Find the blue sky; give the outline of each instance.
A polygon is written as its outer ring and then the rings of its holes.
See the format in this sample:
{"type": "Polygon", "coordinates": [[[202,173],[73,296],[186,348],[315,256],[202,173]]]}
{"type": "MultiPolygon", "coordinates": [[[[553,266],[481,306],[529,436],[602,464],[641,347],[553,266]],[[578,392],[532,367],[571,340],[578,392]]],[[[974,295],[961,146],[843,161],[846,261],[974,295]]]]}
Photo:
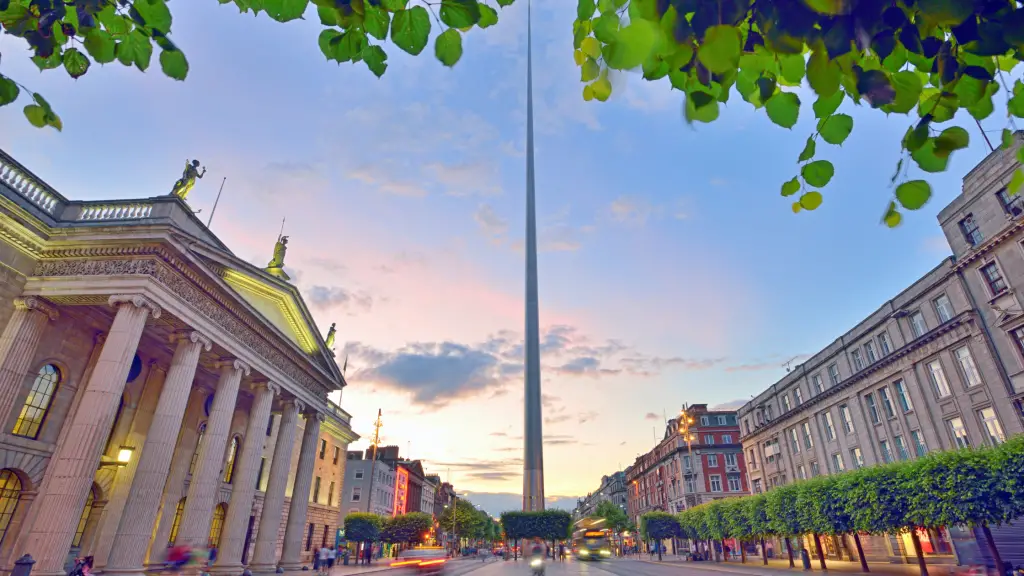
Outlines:
{"type": "MultiPolygon", "coordinates": [[[[212,229],[242,257],[261,264],[268,260],[282,217],[291,236],[289,262],[323,329],[335,320],[352,364],[342,404],[354,414],[356,431],[366,434],[379,406],[385,410],[385,437],[471,491],[492,494],[518,491],[521,378],[517,346],[522,330],[525,98],[525,0],[503,11],[497,27],[467,34],[463,60],[450,71],[435,61],[430,48],[415,59],[389,46],[390,68],[380,81],[361,65],[327,63],[316,45],[318,18],[282,25],[211,2],[174,3],[173,37],[190,58],[191,73],[184,83],[114,64],[95,68],[75,82],[59,69],[40,74],[9,36],[0,37],[4,73],[44,94],[64,120],[64,133],[35,130],[23,120],[19,105],[0,108],[0,145],[70,198],[146,197],[168,193],[186,158],[199,158],[209,171],[189,200],[206,218],[222,177],[228,180],[212,229]]],[[[796,158],[812,128],[812,93],[802,88],[802,120],[790,131],[778,127],[735,95],[717,123],[689,127],[681,117],[682,95],[629,73],[615,77],[615,94],[604,104],[583,102],[571,45],[572,2],[538,2],[535,10],[536,140],[542,324],[555,336],[543,369],[548,411],[548,494],[578,496],[652,445],[652,426],[686,402],[724,403],[756,394],[782,376],[784,360],[819,350],[948,255],[934,215],[960,191],[960,179],[987,151],[972,121],[964,124],[976,142],[953,156],[948,173],[927,176],[936,192],[931,202],[894,231],[879,225],[907,119],[843,104],[855,120],[854,132],[842,147],[819,145],[819,156],[833,160],[837,172],[818,211],[793,215],[778,187],[797,172],[796,158]]]]}

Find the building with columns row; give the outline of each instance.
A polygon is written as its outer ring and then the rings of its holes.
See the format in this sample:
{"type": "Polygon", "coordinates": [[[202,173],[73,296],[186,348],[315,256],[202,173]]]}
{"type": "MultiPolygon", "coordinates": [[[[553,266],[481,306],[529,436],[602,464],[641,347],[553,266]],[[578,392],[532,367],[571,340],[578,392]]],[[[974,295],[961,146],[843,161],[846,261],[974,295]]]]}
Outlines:
{"type": "MultiPolygon", "coordinates": [[[[1024,199],[1005,189],[1019,163],[1016,158],[1024,133],[1018,132],[1011,150],[996,149],[964,177],[961,193],[938,214],[939,224],[953,254],[912,284],[740,408],[741,438],[753,491],[757,493],[807,478],[920,457],[933,451],[996,445],[1024,431],[1024,199]]],[[[979,528],[948,526],[917,530],[928,563],[967,565],[992,561],[979,528]]],[[[861,535],[861,542],[869,562],[913,563],[917,557],[909,534],[861,535]]],[[[1016,525],[991,528],[1004,561],[1024,562],[1024,526],[1016,525]]],[[[848,557],[853,545],[851,537],[823,537],[824,554],[830,558],[848,557]]]]}
{"type": "Polygon", "coordinates": [[[348,444],[356,439],[347,413],[327,398],[345,388],[345,380],[296,288],[278,268],[260,269],[237,257],[175,196],[97,202],[69,200],[0,150],[0,424],[0,570],[9,571],[15,559],[29,553],[35,560],[34,573],[44,576],[64,575],[68,561],[77,554],[94,556],[94,569],[107,573],[140,574],[149,566],[161,564],[169,544],[216,545],[219,552],[211,572],[238,574],[246,565],[258,573],[297,568],[307,561],[312,547],[335,539],[348,444]]]}

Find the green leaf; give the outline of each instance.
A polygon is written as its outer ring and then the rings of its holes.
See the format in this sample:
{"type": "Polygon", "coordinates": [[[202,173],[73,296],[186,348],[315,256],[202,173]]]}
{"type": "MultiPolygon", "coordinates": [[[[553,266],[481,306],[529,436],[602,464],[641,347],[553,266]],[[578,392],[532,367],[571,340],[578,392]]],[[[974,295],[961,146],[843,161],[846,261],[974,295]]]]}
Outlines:
{"type": "Polygon", "coordinates": [[[83,45],[89,54],[98,63],[103,64],[113,62],[116,58],[115,50],[116,46],[115,42],[110,33],[99,28],[92,28],[87,33],[83,41],[83,45]]]}
{"type": "Polygon", "coordinates": [[[498,23],[498,16],[497,11],[488,5],[481,3],[479,5],[480,17],[478,25],[481,29],[489,27],[498,23]]]}
{"type": "Polygon", "coordinates": [[[971,0],[918,0],[917,8],[928,22],[938,26],[948,27],[957,25],[973,14],[974,8],[971,0]]]}
{"type": "Polygon", "coordinates": [[[481,17],[480,9],[477,0],[441,0],[440,17],[442,22],[451,27],[460,29],[470,27],[478,23],[481,17]]]}
{"type": "Polygon", "coordinates": [[[381,0],[381,7],[386,10],[393,13],[405,8],[407,4],[408,0],[381,0]]]}
{"type": "Polygon", "coordinates": [[[601,42],[608,43],[612,43],[616,41],[618,37],[618,33],[621,26],[621,22],[619,16],[614,12],[603,14],[593,21],[593,32],[596,39],[601,42]]]}
{"type": "Polygon", "coordinates": [[[618,69],[631,69],[641,65],[649,56],[658,38],[658,30],[656,26],[647,20],[639,20],[620,30],[615,41],[609,48],[607,62],[610,67],[618,69]]]}
{"type": "Polygon", "coordinates": [[[778,92],[766,102],[766,110],[769,117],[775,124],[786,128],[790,128],[795,125],[798,119],[800,104],[799,98],[795,93],[789,92],[778,92]]]}
{"type": "Polygon", "coordinates": [[[387,66],[387,55],[383,48],[378,45],[369,45],[362,50],[361,58],[366,64],[369,69],[376,77],[380,78],[386,70],[387,66]]]}
{"type": "Polygon", "coordinates": [[[779,55],[779,62],[782,76],[790,85],[799,86],[805,74],[805,61],[803,55],[796,54],[779,55]]]}
{"type": "Polygon", "coordinates": [[[607,101],[612,92],[612,86],[606,75],[602,77],[590,85],[594,98],[602,102],[607,101]]]}
{"type": "Polygon", "coordinates": [[[1007,107],[1009,113],[1017,117],[1024,117],[1024,82],[1017,80],[1014,85],[1013,92],[1013,96],[1008,100],[1007,107]]]}
{"type": "Polygon", "coordinates": [[[332,39],[331,44],[333,58],[339,62],[346,62],[350,61],[355,62],[361,59],[363,51],[368,47],[368,40],[365,32],[355,27],[347,29],[339,38],[332,39]]]}
{"type": "Polygon", "coordinates": [[[412,55],[418,55],[425,47],[428,41],[431,24],[427,10],[421,6],[414,6],[413,8],[400,10],[393,15],[391,26],[391,39],[399,48],[412,55]]]}
{"type": "Polygon", "coordinates": [[[578,0],[577,14],[578,20],[590,20],[596,12],[596,4],[595,0],[578,0]]]}
{"type": "Polygon", "coordinates": [[[601,57],[601,46],[598,40],[590,36],[584,38],[580,48],[583,53],[592,58],[597,59],[601,57]]]}
{"type": "Polygon", "coordinates": [[[905,208],[909,210],[917,210],[924,206],[931,197],[932,191],[930,184],[923,180],[915,180],[901,183],[895,191],[895,195],[900,204],[905,208]]]}
{"type": "Polygon", "coordinates": [[[1008,149],[1012,148],[1014,140],[1013,133],[1010,129],[1005,128],[1002,130],[1001,141],[1001,147],[1004,149],[1008,149]]]}
{"type": "Polygon", "coordinates": [[[890,206],[883,218],[883,222],[890,228],[895,228],[900,225],[902,218],[901,214],[895,209],[895,204],[890,201],[890,206]]]}
{"type": "Polygon", "coordinates": [[[817,48],[810,57],[807,66],[807,80],[814,91],[820,96],[824,97],[831,96],[839,89],[842,72],[838,64],[829,60],[827,52],[822,48],[817,48]]]}
{"type": "Polygon", "coordinates": [[[916,72],[910,71],[901,71],[891,74],[891,83],[895,91],[894,101],[883,108],[886,112],[893,112],[903,114],[910,112],[918,104],[923,88],[921,79],[916,72]]]}
{"type": "Polygon", "coordinates": [[[600,75],[601,69],[597,61],[588,57],[581,67],[581,81],[588,83],[596,79],[600,75]]]}
{"type": "Polygon", "coordinates": [[[1017,194],[1021,192],[1021,188],[1024,183],[1024,169],[1018,168],[1014,173],[1010,181],[1007,186],[1007,189],[1010,194],[1017,194]]]}
{"type": "Polygon", "coordinates": [[[128,34],[132,28],[131,20],[115,11],[112,4],[107,4],[96,16],[107,32],[116,37],[128,34]]]}
{"type": "Polygon", "coordinates": [[[263,8],[271,18],[279,22],[286,22],[301,18],[307,9],[309,0],[262,0],[263,8]]]}
{"type": "Polygon", "coordinates": [[[708,28],[705,34],[704,39],[698,51],[698,58],[708,70],[714,73],[724,73],[728,71],[735,70],[738,66],[742,48],[740,32],[733,26],[718,25],[708,28]]]}
{"type": "Polygon", "coordinates": [[[499,6],[503,8],[509,6],[513,4],[515,0],[497,0],[499,6]]]}
{"type": "Polygon", "coordinates": [[[20,90],[18,86],[15,82],[0,74],[0,107],[14,102],[17,98],[19,96],[20,90]]]}
{"type": "Polygon", "coordinates": [[[365,10],[363,26],[366,33],[380,40],[386,40],[391,17],[390,13],[382,9],[369,4],[365,4],[365,10]]]}
{"type": "Polygon", "coordinates": [[[442,62],[445,66],[451,67],[455,65],[461,57],[463,52],[461,32],[454,28],[449,28],[437,37],[435,41],[435,54],[438,60],[442,62]]]}
{"type": "Polygon", "coordinates": [[[341,33],[334,29],[328,28],[322,30],[318,37],[318,44],[325,57],[329,60],[336,60],[336,56],[334,50],[334,46],[340,41],[341,33]]]}
{"type": "Polygon", "coordinates": [[[802,208],[808,210],[814,210],[822,204],[822,195],[817,191],[809,191],[802,195],[799,200],[799,203],[802,208]]]}
{"type": "Polygon", "coordinates": [[[836,145],[840,145],[844,142],[851,132],[853,127],[853,118],[846,114],[835,114],[822,120],[819,126],[819,132],[824,140],[830,144],[836,145]]]}
{"type": "Polygon", "coordinates": [[[81,52],[76,48],[72,47],[65,50],[63,54],[63,62],[65,69],[71,77],[76,79],[84,75],[88,70],[90,63],[89,59],[81,52]]]}
{"type": "Polygon", "coordinates": [[[187,60],[183,52],[179,50],[163,50],[160,54],[159,59],[162,71],[169,77],[181,81],[185,80],[188,73],[189,67],[187,60]]]}
{"type": "Polygon", "coordinates": [[[129,13],[133,11],[141,17],[147,27],[161,32],[166,35],[170,32],[172,20],[171,13],[164,0],[135,0],[129,13]]]}
{"type": "Polygon", "coordinates": [[[31,59],[41,71],[57,68],[62,64],[62,56],[60,52],[54,49],[54,52],[48,57],[44,59],[34,55],[31,59]]]}
{"type": "Polygon", "coordinates": [[[781,195],[785,197],[791,196],[800,190],[800,183],[798,178],[794,176],[794,178],[786,182],[782,186],[781,191],[781,195]]]}
{"type": "Polygon", "coordinates": [[[125,39],[118,43],[115,49],[115,54],[117,58],[123,65],[128,66],[135,65],[139,70],[144,71],[147,69],[150,63],[153,48],[149,38],[137,29],[131,32],[125,39]]]}
{"type": "Polygon", "coordinates": [[[911,157],[924,172],[936,173],[945,171],[948,163],[949,154],[942,155],[936,153],[935,140],[930,138],[921,146],[912,152],[911,157]]]}
{"type": "Polygon", "coordinates": [[[826,186],[830,181],[834,174],[834,167],[830,161],[824,160],[819,160],[804,165],[801,170],[801,174],[806,182],[810,185],[819,188],[826,186]]]}
{"type": "Polygon", "coordinates": [[[813,136],[808,137],[807,141],[803,150],[799,156],[798,162],[803,162],[810,159],[815,155],[816,151],[816,144],[813,136]]]}
{"type": "MultiPolygon", "coordinates": [[[[317,5],[317,11],[321,24],[325,26],[338,26],[339,22],[338,18],[339,14],[337,9],[331,6],[325,6],[317,5]]],[[[366,8],[370,8],[370,5],[366,5],[366,8]]]]}
{"type": "Polygon", "coordinates": [[[46,115],[44,108],[36,104],[29,104],[24,107],[23,111],[25,116],[32,125],[38,128],[42,128],[46,126],[47,122],[45,117],[46,115]]]}
{"type": "Polygon", "coordinates": [[[834,113],[840,106],[845,96],[844,92],[837,89],[834,93],[828,96],[820,96],[813,105],[816,119],[822,119],[834,113]]]}
{"type": "Polygon", "coordinates": [[[688,123],[696,122],[709,123],[715,121],[719,115],[719,103],[713,96],[701,90],[695,90],[688,93],[684,107],[684,117],[688,123]],[[706,98],[706,103],[700,101],[706,98]]]}
{"type": "Polygon", "coordinates": [[[944,154],[947,155],[953,151],[965,148],[969,145],[969,135],[967,131],[961,127],[957,126],[953,126],[944,130],[940,135],[935,138],[935,153],[940,156],[944,154]]]}

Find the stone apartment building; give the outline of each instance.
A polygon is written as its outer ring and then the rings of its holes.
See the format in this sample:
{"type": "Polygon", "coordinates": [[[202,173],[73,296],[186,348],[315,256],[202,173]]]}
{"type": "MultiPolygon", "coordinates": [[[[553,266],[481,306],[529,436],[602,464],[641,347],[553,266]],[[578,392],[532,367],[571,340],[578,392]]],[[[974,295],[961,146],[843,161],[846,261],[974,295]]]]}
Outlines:
{"type": "Polygon", "coordinates": [[[627,508],[626,483],[625,472],[619,471],[607,476],[602,477],[601,483],[597,490],[578,500],[577,505],[573,511],[574,520],[593,516],[596,512],[597,508],[602,502],[609,501],[620,507],[625,512],[627,508]]]}
{"type": "MultiPolygon", "coordinates": [[[[1014,150],[995,150],[964,178],[962,194],[941,211],[938,218],[953,254],[854,327],[790,372],[739,410],[752,490],[756,493],[801,479],[922,456],[930,451],[993,445],[1024,431],[1021,406],[1024,389],[1024,318],[1019,295],[1024,288],[1024,212],[1020,197],[1006,195],[1005,186],[1017,166],[1014,150]]],[[[946,527],[919,532],[929,562],[967,564],[985,561],[989,553],[969,528],[946,527]]],[[[869,560],[912,563],[916,557],[908,535],[861,536],[869,560]]],[[[993,530],[1004,560],[1024,561],[1024,530],[1018,527],[993,530]]],[[[852,545],[843,538],[825,538],[825,555],[836,558],[852,545]]]]}
{"type": "Polygon", "coordinates": [[[372,454],[365,454],[361,451],[348,451],[346,462],[342,510],[344,515],[357,512],[369,512],[383,516],[392,516],[394,512],[394,501],[395,471],[386,461],[369,459],[372,454]],[[371,474],[376,474],[371,487],[371,474]]]}

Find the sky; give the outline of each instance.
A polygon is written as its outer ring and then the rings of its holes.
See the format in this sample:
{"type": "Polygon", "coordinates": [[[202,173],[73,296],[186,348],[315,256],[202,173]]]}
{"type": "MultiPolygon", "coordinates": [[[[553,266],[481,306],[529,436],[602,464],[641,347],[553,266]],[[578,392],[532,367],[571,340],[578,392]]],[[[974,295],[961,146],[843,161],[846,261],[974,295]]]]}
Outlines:
{"type": "MultiPolygon", "coordinates": [[[[0,34],[1,71],[44,95],[63,119],[63,133],[28,126],[18,105],[0,108],[0,146],[70,199],[143,198],[168,194],[186,159],[198,158],[208,171],[188,200],[206,219],[223,178],[227,180],[211,228],[239,257],[263,267],[269,259],[282,222],[290,238],[287,265],[323,333],[336,321],[339,362],[348,357],[347,385],[340,398],[365,449],[378,408],[383,411],[382,444],[393,444],[493,513],[519,506],[521,489],[524,287],[525,0],[503,10],[498,26],[466,34],[464,58],[451,70],[434,60],[431,46],[415,59],[389,46],[390,67],[380,80],[361,65],[326,63],[315,41],[321,28],[315,13],[284,25],[208,1],[173,3],[172,37],[189,57],[191,70],[185,83],[113,64],[95,67],[75,82],[61,69],[40,73],[22,52],[21,42],[0,34]]],[[[630,72],[614,76],[615,93],[607,103],[584,102],[572,52],[573,2],[537,1],[534,11],[537,194],[546,493],[554,506],[567,507],[653,446],[669,416],[688,403],[737,406],[784,376],[783,364],[823,348],[950,254],[934,216],[960,192],[961,178],[987,151],[973,122],[962,122],[976,142],[953,156],[947,173],[927,176],[936,194],[895,231],[880,225],[907,119],[843,103],[855,120],[854,132],[842,147],[820,145],[818,155],[833,161],[837,172],[818,211],[794,215],[779,186],[797,173],[797,157],[813,127],[812,92],[801,87],[802,117],[792,130],[781,129],[734,94],[716,124],[688,126],[681,116],[682,94],[630,72]]],[[[983,127],[994,132],[1003,127],[996,113],[983,127]]]]}

